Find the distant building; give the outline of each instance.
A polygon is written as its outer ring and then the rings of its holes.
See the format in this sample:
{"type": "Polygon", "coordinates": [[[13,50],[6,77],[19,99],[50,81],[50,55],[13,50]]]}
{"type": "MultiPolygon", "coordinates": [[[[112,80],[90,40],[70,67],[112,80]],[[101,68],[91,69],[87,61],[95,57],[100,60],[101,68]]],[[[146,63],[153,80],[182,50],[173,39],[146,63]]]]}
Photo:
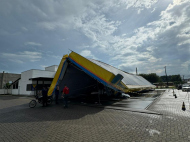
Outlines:
{"type": "Polygon", "coordinates": [[[19,80],[18,89],[18,94],[21,95],[33,95],[37,92],[35,91],[41,90],[43,86],[49,87],[50,86],[56,72],[58,67],[57,65],[53,65],[53,66],[46,67],[45,70],[39,70],[33,69],[26,71],[22,72],[21,75],[21,79],[19,80]]]}
{"type": "MultiPolygon", "coordinates": [[[[53,65],[53,66],[46,67],[45,70],[41,70],[33,69],[25,71],[20,74],[16,76],[15,74],[8,74],[8,76],[5,72],[3,78],[4,80],[4,84],[6,84],[5,82],[9,82],[12,81],[10,89],[4,94],[8,94],[21,95],[32,95],[36,94],[38,90],[41,90],[43,86],[49,87],[50,86],[56,72],[58,67],[57,65],[53,65]]],[[[1,94],[5,92],[5,91],[0,91],[1,94]]],[[[2,79],[2,76],[0,76],[1,77],[2,79]]],[[[2,88],[0,89],[2,90],[2,88]]]]}
{"type": "MultiPolygon", "coordinates": [[[[167,86],[167,82],[163,82],[161,83],[153,83],[154,85],[158,87],[159,85],[159,87],[162,86],[167,86]]],[[[168,82],[168,86],[172,86],[170,87],[174,86],[174,83],[173,82],[168,82]]]]}
{"type": "Polygon", "coordinates": [[[188,79],[184,79],[185,82],[190,82],[190,78],[188,79]]]}
{"type": "Polygon", "coordinates": [[[3,89],[6,84],[6,83],[10,83],[10,85],[13,81],[14,82],[20,78],[21,78],[21,74],[7,73],[6,74],[3,70],[3,73],[0,73],[0,89],[3,89]]]}

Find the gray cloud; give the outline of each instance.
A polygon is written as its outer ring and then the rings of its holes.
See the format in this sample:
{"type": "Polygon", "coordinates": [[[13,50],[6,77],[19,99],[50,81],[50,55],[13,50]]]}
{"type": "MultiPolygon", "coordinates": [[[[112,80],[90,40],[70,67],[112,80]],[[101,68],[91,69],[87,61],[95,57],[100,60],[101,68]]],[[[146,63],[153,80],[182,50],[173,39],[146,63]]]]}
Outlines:
{"type": "Polygon", "coordinates": [[[31,62],[36,61],[37,61],[42,58],[41,53],[28,51],[22,51],[24,52],[12,53],[1,53],[1,55],[3,58],[7,58],[11,61],[18,62],[18,63],[22,63],[26,61],[26,60],[33,61],[31,62]]]}
{"type": "MultiPolygon", "coordinates": [[[[7,64],[12,63],[20,65],[20,72],[25,69],[36,68],[41,65],[46,65],[59,64],[61,57],[69,52],[69,49],[76,51],[87,57],[94,58],[104,61],[128,72],[134,72],[137,66],[141,72],[146,73],[154,72],[161,75],[164,74],[163,66],[167,66],[168,74],[189,74],[190,36],[190,30],[189,26],[190,20],[190,4],[188,0],[180,1],[173,1],[171,0],[162,2],[157,0],[145,0],[141,1],[127,0],[101,0],[93,1],[89,0],[67,1],[66,0],[46,1],[2,0],[0,7],[0,20],[1,18],[0,32],[1,64],[7,64]],[[21,66],[26,63],[30,63],[30,66],[21,66]]],[[[7,67],[1,65],[0,70],[15,70],[14,65],[7,67]]]]}
{"type": "Polygon", "coordinates": [[[25,45],[37,46],[41,46],[41,44],[40,43],[32,42],[26,42],[25,45]]]}

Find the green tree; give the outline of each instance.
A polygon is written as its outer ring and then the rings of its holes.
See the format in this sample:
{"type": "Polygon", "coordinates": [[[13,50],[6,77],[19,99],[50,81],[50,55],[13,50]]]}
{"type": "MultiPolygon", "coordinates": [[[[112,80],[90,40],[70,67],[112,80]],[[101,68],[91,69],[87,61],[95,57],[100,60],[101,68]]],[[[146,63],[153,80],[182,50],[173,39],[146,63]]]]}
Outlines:
{"type": "Polygon", "coordinates": [[[148,74],[138,74],[147,80],[152,83],[155,83],[159,82],[160,78],[159,77],[156,73],[152,73],[148,74]]]}
{"type": "MultiPolygon", "coordinates": [[[[179,75],[169,75],[168,78],[168,82],[182,82],[181,76],[179,75]]],[[[166,76],[160,76],[160,77],[164,83],[165,81],[166,83],[166,76]]]]}
{"type": "Polygon", "coordinates": [[[5,89],[10,89],[10,83],[6,83],[4,86],[5,89]]]}
{"type": "MultiPolygon", "coordinates": [[[[8,89],[10,89],[11,85],[10,83],[7,83],[2,87],[7,90],[7,94],[8,93],[8,89]]],[[[4,91],[4,93],[5,93],[5,92],[4,91]]]]}

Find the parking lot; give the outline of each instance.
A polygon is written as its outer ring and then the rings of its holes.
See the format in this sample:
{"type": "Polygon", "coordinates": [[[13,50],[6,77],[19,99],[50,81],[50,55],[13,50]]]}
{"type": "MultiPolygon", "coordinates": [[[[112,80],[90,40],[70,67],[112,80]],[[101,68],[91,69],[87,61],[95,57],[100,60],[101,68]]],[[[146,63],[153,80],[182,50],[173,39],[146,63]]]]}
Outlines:
{"type": "Polygon", "coordinates": [[[0,141],[4,142],[15,141],[13,142],[27,141],[38,142],[53,141],[57,142],[64,141],[72,142],[97,141],[114,141],[154,142],[159,142],[190,141],[190,133],[189,129],[190,123],[190,119],[189,102],[187,92],[183,92],[175,89],[176,99],[173,95],[173,90],[167,90],[150,105],[147,110],[137,111],[132,111],[139,109],[117,109],[117,107],[92,107],[71,103],[68,109],[64,109],[62,104],[45,107],[38,105],[34,108],[29,108],[28,103],[32,98],[28,97],[24,97],[1,95],[0,98],[0,141]],[[181,111],[182,103],[184,100],[187,111],[181,111]],[[145,113],[147,112],[156,112],[154,113],[145,113]]]}

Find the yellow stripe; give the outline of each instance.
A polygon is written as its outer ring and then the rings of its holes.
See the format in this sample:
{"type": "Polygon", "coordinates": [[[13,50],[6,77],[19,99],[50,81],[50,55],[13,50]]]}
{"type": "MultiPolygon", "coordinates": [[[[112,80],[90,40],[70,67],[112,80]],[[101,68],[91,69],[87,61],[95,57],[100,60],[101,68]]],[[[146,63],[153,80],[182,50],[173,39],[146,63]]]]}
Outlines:
{"type": "Polygon", "coordinates": [[[68,56],[69,55],[64,55],[59,65],[53,80],[50,87],[48,91],[48,96],[51,96],[55,87],[56,87],[56,84],[60,75],[63,65],[65,61],[68,56]]]}
{"type": "Polygon", "coordinates": [[[115,76],[114,74],[97,65],[83,57],[78,54],[74,52],[73,52],[69,54],[69,57],[74,60],[92,73],[103,80],[107,82],[111,82],[115,76]]]}

